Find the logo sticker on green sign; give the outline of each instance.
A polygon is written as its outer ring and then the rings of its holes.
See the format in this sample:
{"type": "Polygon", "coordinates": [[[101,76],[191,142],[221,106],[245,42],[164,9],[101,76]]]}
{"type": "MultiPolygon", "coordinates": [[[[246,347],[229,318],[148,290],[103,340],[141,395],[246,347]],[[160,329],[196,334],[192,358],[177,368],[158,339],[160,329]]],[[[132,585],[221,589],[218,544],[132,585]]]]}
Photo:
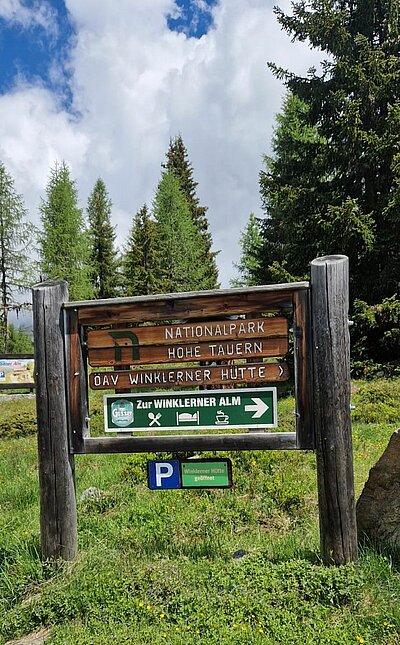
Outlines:
{"type": "Polygon", "coordinates": [[[123,399],[118,400],[113,402],[111,406],[111,417],[113,424],[118,427],[127,427],[133,423],[134,419],[133,403],[127,400],[123,399]]]}

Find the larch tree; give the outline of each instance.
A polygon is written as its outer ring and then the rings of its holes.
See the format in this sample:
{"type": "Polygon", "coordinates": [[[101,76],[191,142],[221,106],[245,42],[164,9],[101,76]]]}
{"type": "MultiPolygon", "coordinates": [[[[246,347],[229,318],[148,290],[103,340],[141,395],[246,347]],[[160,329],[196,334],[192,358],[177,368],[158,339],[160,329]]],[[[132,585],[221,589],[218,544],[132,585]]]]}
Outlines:
{"type": "Polygon", "coordinates": [[[211,289],[218,288],[218,270],[216,262],[217,252],[212,251],[212,238],[207,217],[207,207],[200,205],[200,201],[197,195],[197,188],[198,184],[194,179],[192,165],[188,158],[188,153],[183,141],[182,136],[180,135],[170,140],[169,148],[166,154],[166,161],[163,167],[168,171],[172,172],[179,180],[181,189],[187,201],[195,228],[198,241],[202,254],[201,273],[199,285],[198,289],[211,289]]]}
{"type": "Polygon", "coordinates": [[[155,221],[151,216],[145,204],[136,214],[133,219],[128,240],[124,252],[122,264],[123,282],[123,288],[125,296],[144,295],[158,293],[161,287],[158,273],[159,253],[160,251],[157,239],[157,229],[155,221]]]}
{"type": "Polygon", "coordinates": [[[93,290],[90,280],[91,269],[90,262],[90,246],[88,233],[82,211],[77,204],[77,192],[74,181],[70,179],[70,170],[64,161],[60,164],[56,164],[51,170],[46,192],[46,199],[42,200],[40,208],[41,213],[42,231],[40,238],[40,266],[43,277],[47,279],[65,279],[69,285],[69,295],[72,300],[86,299],[93,296],[93,290]]]}
{"type": "Polygon", "coordinates": [[[2,162],[0,162],[0,286],[1,298],[0,321],[0,352],[7,353],[9,342],[9,312],[18,311],[30,303],[26,302],[21,302],[21,298],[36,279],[32,254],[35,250],[36,228],[26,220],[26,212],[22,197],[16,192],[13,180],[2,162]]]}
{"type": "Polygon", "coordinates": [[[118,288],[120,280],[119,271],[119,264],[115,244],[116,235],[115,230],[111,223],[111,211],[112,205],[104,182],[100,177],[96,182],[88,200],[87,210],[89,227],[90,250],[91,280],[95,298],[114,298],[118,293],[118,288]]]}
{"type": "Polygon", "coordinates": [[[184,194],[181,189],[179,180],[173,172],[165,172],[160,180],[153,204],[153,213],[157,227],[157,235],[156,246],[159,256],[157,272],[160,283],[160,293],[201,290],[203,253],[198,243],[198,239],[188,203],[184,194]]]}

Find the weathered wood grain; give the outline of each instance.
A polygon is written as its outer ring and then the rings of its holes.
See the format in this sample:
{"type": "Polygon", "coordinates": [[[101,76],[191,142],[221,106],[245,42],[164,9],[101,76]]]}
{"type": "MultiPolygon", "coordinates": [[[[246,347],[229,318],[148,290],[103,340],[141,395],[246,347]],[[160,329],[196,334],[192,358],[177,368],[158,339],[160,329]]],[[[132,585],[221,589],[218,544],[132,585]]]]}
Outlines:
{"type": "Polygon", "coordinates": [[[344,256],[327,256],[313,261],[311,265],[314,383],[314,409],[316,440],[321,546],[322,558],[325,563],[343,564],[357,560],[357,536],[354,491],[353,458],[350,413],[350,348],[348,324],[348,258],[344,256]]]}
{"type": "Polygon", "coordinates": [[[77,307],[79,314],[80,324],[90,326],[113,324],[135,323],[155,321],[189,320],[205,318],[276,311],[283,307],[290,307],[292,303],[292,296],[295,291],[308,288],[308,282],[275,285],[267,285],[242,289],[220,290],[151,296],[140,296],[132,298],[127,298],[69,303],[66,307],[77,307]]]}
{"type": "Polygon", "coordinates": [[[87,365],[86,356],[83,355],[84,347],[81,341],[81,329],[78,322],[78,318],[76,309],[64,310],[65,318],[67,367],[66,367],[68,402],[68,413],[69,435],[71,444],[76,450],[82,447],[84,437],[89,435],[88,419],[89,419],[87,387],[88,389],[87,365]]]}
{"type": "Polygon", "coordinates": [[[124,437],[110,438],[106,437],[85,439],[85,454],[102,453],[127,453],[192,451],[227,450],[275,450],[279,449],[292,450],[296,449],[296,433],[279,433],[254,432],[245,434],[208,435],[162,436],[124,437]]]}
{"type": "Polygon", "coordinates": [[[150,389],[154,388],[185,387],[196,385],[206,386],[220,384],[233,385],[243,383],[258,383],[284,381],[289,378],[289,371],[286,362],[268,363],[237,364],[214,366],[192,366],[176,368],[144,370],[91,372],[89,379],[90,387],[99,390],[120,388],[143,388],[150,389]]]}
{"type": "Polygon", "coordinates": [[[0,352],[0,359],[9,359],[13,360],[24,359],[34,359],[34,354],[30,353],[12,354],[1,354],[0,352]]]}
{"type": "Polygon", "coordinates": [[[73,560],[77,552],[77,524],[73,457],[69,455],[67,417],[65,360],[64,351],[64,319],[62,313],[62,305],[68,298],[67,284],[63,282],[46,282],[33,287],[33,309],[38,437],[38,447],[40,502],[40,527],[43,558],[73,560]]]}
{"type": "Polygon", "coordinates": [[[150,326],[93,330],[89,330],[87,334],[87,345],[89,349],[106,348],[129,346],[136,344],[140,346],[153,345],[193,344],[199,342],[206,342],[249,339],[256,337],[260,338],[283,337],[288,335],[288,324],[286,318],[278,317],[245,320],[241,319],[235,320],[209,321],[210,322],[199,321],[188,324],[162,325],[154,325],[150,326]]]}
{"type": "Polygon", "coordinates": [[[123,346],[119,345],[112,348],[103,348],[89,349],[88,354],[89,364],[94,367],[121,365],[136,365],[209,361],[240,359],[252,357],[282,357],[288,352],[288,338],[254,338],[241,341],[215,341],[211,343],[201,343],[172,346],[156,345],[152,346],[146,345],[142,347],[137,345],[123,346]]]}
{"type": "Polygon", "coordinates": [[[310,291],[299,291],[294,294],[294,322],[293,326],[294,344],[295,388],[296,420],[296,427],[299,449],[313,450],[315,446],[314,417],[313,408],[313,376],[312,353],[312,337],[310,307],[310,291]]]}

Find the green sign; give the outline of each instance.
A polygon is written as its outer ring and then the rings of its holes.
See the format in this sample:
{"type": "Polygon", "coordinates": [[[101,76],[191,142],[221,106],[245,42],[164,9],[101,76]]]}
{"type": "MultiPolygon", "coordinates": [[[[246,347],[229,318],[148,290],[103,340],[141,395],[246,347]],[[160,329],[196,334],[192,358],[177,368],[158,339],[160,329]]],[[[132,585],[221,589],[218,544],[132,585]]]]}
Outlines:
{"type": "Polygon", "coordinates": [[[104,403],[105,432],[171,430],[183,430],[257,428],[277,427],[277,389],[272,388],[248,388],[166,393],[125,394],[105,395],[104,403]]]}
{"type": "Polygon", "coordinates": [[[219,488],[230,487],[232,484],[232,474],[231,463],[229,459],[204,460],[192,459],[194,460],[181,461],[181,482],[182,488],[219,488]]]}

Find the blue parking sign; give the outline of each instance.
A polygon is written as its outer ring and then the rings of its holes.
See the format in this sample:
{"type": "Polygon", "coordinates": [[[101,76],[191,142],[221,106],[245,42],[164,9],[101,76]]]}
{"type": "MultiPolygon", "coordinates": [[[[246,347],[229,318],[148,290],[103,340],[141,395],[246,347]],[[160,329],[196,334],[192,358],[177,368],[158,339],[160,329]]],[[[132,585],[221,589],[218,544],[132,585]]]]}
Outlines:
{"type": "Polygon", "coordinates": [[[0,380],[5,380],[6,376],[6,375],[5,371],[1,370],[0,371],[0,380]]]}
{"type": "Polygon", "coordinates": [[[162,461],[158,460],[152,460],[147,462],[148,485],[151,490],[179,489],[181,487],[180,474],[180,462],[177,460],[162,461]]]}

